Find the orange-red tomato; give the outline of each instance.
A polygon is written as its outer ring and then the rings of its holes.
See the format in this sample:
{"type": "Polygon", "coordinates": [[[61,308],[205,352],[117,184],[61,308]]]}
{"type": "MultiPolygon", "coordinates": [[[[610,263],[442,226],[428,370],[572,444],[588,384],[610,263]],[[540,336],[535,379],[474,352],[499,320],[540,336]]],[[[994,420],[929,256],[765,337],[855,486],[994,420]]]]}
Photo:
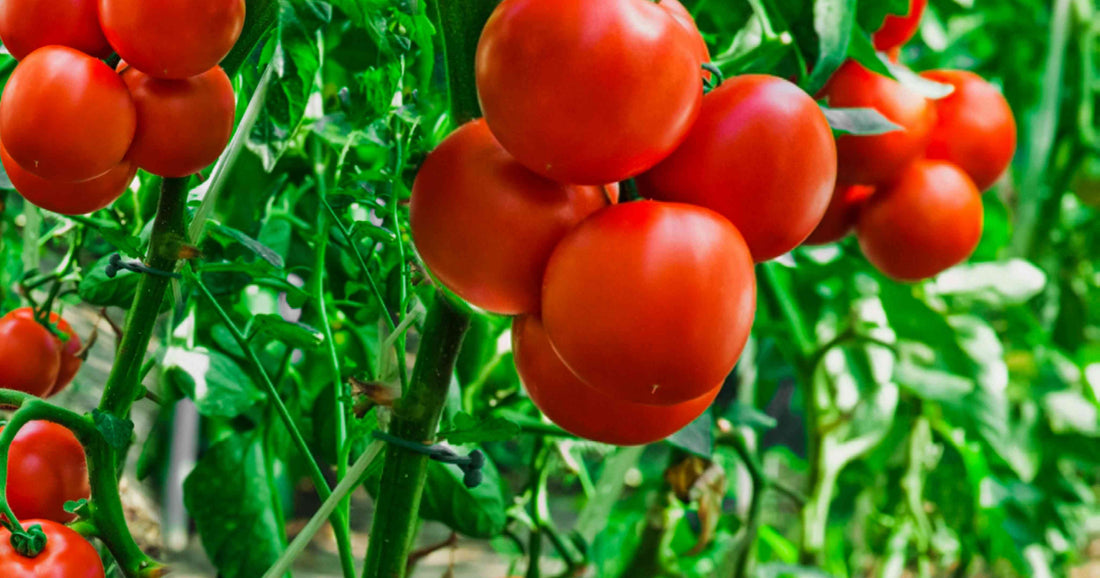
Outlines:
{"type": "Polygon", "coordinates": [[[888,51],[906,44],[916,33],[919,28],[920,22],[927,5],[927,0],[910,0],[910,7],[905,16],[887,15],[881,28],[872,35],[875,48],[880,51],[888,51]]]}
{"type": "Polygon", "coordinates": [[[45,179],[70,182],[85,181],[102,175],[121,164],[132,141],[136,125],[136,115],[134,105],[124,84],[117,74],[102,62],[74,49],[60,46],[47,46],[33,52],[16,67],[0,98],[0,138],[11,156],[26,171],[45,179]]]}
{"type": "Polygon", "coordinates": [[[112,51],[99,25],[97,0],[6,0],[0,3],[0,40],[16,60],[21,60],[36,49],[50,45],[68,46],[98,58],[106,58],[112,51]]]}
{"type": "MultiPolygon", "coordinates": [[[[690,12],[677,0],[662,0],[660,5],[664,8],[686,29],[694,40],[696,55],[701,64],[711,62],[710,53],[705,40],[699,32],[694,19],[690,12]]],[[[703,77],[709,79],[712,74],[707,71],[703,71],[703,77]]]]}
{"type": "Polygon", "coordinates": [[[123,194],[136,175],[137,167],[126,160],[103,175],[87,181],[72,183],[52,181],[41,178],[25,170],[12,158],[0,142],[0,160],[14,188],[29,202],[43,209],[66,215],[81,215],[91,213],[109,206],[123,194]]]}
{"type": "Polygon", "coordinates": [[[976,248],[980,240],[983,227],[983,206],[980,192],[966,174],[953,164],[940,161],[920,160],[908,167],[892,185],[881,189],[871,196],[860,212],[857,234],[862,250],[872,264],[886,275],[896,280],[913,281],[929,278],[966,260],[976,248]]]}
{"type": "Polygon", "coordinates": [[[947,161],[956,164],[970,176],[979,190],[987,190],[998,180],[1011,163],[1017,144],[1017,128],[1011,107],[995,86],[970,71],[937,70],[921,73],[925,78],[954,86],[955,92],[936,102],[938,117],[926,154],[927,158],[947,161]]]}
{"type": "Polygon", "coordinates": [[[83,447],[72,432],[63,426],[46,421],[32,421],[21,427],[10,448],[8,460],[7,495],[10,507],[19,519],[40,518],[66,524],[75,519],[75,515],[64,512],[64,502],[90,498],[90,489],[86,460],[83,447]]]}
{"type": "Polygon", "coordinates": [[[854,228],[858,219],[860,207],[873,192],[875,188],[859,185],[839,185],[833,195],[832,199],[823,219],[816,229],[804,243],[804,245],[823,245],[836,242],[848,236],[854,228]]]}
{"type": "Polygon", "coordinates": [[[680,430],[705,412],[721,389],[720,385],[697,399],[674,405],[662,406],[633,403],[603,393],[581,382],[564,364],[552,348],[540,320],[532,315],[514,319],[512,334],[515,363],[526,390],[535,405],[553,422],[570,433],[589,440],[616,445],[642,445],[659,441],[680,430]]]}
{"type": "MultiPolygon", "coordinates": [[[[63,342],[58,338],[61,349],[60,367],[57,379],[48,396],[56,395],[70,384],[82,365],[83,361],[78,355],[82,349],[82,341],[68,322],[62,318],[55,312],[50,313],[50,322],[56,325],[58,329],[66,335],[67,339],[63,342]]],[[[33,308],[25,307],[13,311],[6,316],[13,317],[20,317],[32,320],[35,318],[33,308]]]]}
{"type": "Polygon", "coordinates": [[[25,529],[37,525],[41,526],[47,538],[46,546],[38,556],[31,558],[22,555],[15,551],[11,544],[11,532],[5,528],[0,528],[0,576],[7,578],[104,578],[105,572],[102,562],[95,547],[75,531],[61,524],[47,520],[19,520],[25,529]]]}
{"type": "Polygon", "coordinates": [[[245,18],[245,0],[205,0],[199,4],[191,0],[99,0],[100,21],[107,39],[118,54],[133,67],[154,77],[180,79],[199,75],[215,67],[231,50],[241,34],[245,18]]]}
{"type": "Polygon", "coordinates": [[[638,178],[637,182],[642,193],[655,199],[701,205],[722,214],[738,228],[757,263],[773,259],[798,246],[817,226],[826,210],[836,182],[837,166],[836,145],[828,122],[815,100],[789,81],[766,75],[747,75],[729,79],[705,96],[700,116],[685,142],[669,158],[638,178]]]}
{"type": "Polygon", "coordinates": [[[0,320],[0,387],[24,392],[39,397],[45,397],[55,386],[60,371],[61,359],[61,345],[59,340],[47,329],[32,319],[15,316],[6,316],[0,320]]]}
{"type": "Polygon", "coordinates": [[[502,315],[538,312],[543,274],[552,251],[561,238],[587,216],[608,204],[607,198],[601,187],[562,185],[531,172],[516,161],[496,141],[483,120],[475,120],[458,129],[427,156],[414,183],[410,209],[410,219],[413,238],[423,260],[442,283],[471,304],[502,315]]]}
{"type": "Polygon", "coordinates": [[[702,76],[698,32],[686,27],[674,8],[647,0],[554,0],[506,0],[497,7],[483,31],[477,51],[476,78],[480,101],[489,127],[507,151],[531,170],[560,182],[595,185],[623,180],[645,171],[667,156],[681,143],[696,118],[702,97],[702,76]]]}
{"type": "Polygon", "coordinates": [[[122,75],[136,106],[138,126],[127,158],[139,167],[151,173],[170,178],[184,177],[196,173],[216,161],[229,141],[232,134],[235,114],[235,97],[232,83],[221,67],[215,67],[202,74],[184,79],[160,79],[148,75],[135,68],[129,68],[122,75]]]}
{"type": "Polygon", "coordinates": [[[611,206],[588,218],[562,240],[549,261],[543,287],[542,318],[554,347],[566,365],[585,383],[616,399],[656,405],[672,405],[698,399],[723,381],[736,363],[747,340],[755,311],[755,280],[752,258],[742,236],[724,217],[708,209],[687,204],[641,201],[611,206]]]}
{"type": "Polygon", "coordinates": [[[923,153],[929,141],[936,119],[935,107],[931,101],[894,80],[870,71],[855,61],[848,61],[836,72],[823,92],[829,106],[837,108],[874,108],[891,121],[900,126],[903,130],[872,136],[843,135],[837,140],[838,160],[838,179],[841,183],[852,184],[879,185],[890,181],[907,165],[923,153]]]}

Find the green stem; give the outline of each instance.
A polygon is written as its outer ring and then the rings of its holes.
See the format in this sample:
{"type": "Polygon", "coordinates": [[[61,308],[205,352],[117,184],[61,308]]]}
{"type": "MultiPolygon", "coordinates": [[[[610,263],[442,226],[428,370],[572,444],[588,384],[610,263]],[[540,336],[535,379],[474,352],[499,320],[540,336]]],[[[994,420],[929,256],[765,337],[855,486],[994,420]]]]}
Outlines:
{"type": "Polygon", "coordinates": [[[480,116],[480,107],[477,95],[474,70],[476,58],[476,50],[482,28],[499,0],[436,0],[436,22],[444,37],[443,47],[449,91],[451,118],[455,127],[480,116]]]}

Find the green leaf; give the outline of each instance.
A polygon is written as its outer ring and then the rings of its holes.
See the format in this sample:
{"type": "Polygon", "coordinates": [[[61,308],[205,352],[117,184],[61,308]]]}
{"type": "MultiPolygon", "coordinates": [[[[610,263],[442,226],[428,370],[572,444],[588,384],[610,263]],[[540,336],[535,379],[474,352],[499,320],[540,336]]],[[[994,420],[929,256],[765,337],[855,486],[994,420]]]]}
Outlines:
{"type": "Polygon", "coordinates": [[[776,419],[756,408],[740,402],[734,402],[728,409],[723,416],[735,426],[746,426],[761,430],[769,430],[774,428],[778,425],[776,419]]]}
{"type": "Polygon", "coordinates": [[[200,347],[189,349],[171,345],[166,353],[163,363],[166,377],[195,402],[199,412],[204,416],[233,418],[245,412],[264,397],[249,377],[234,360],[223,354],[200,347]]]}
{"type": "Polygon", "coordinates": [[[1030,262],[1018,259],[1008,261],[963,265],[947,270],[926,286],[930,294],[956,299],[966,304],[980,303],[999,308],[1025,303],[1041,293],[1047,286],[1047,276],[1040,268],[1030,262]]]}
{"type": "Polygon", "coordinates": [[[107,242],[125,256],[135,259],[143,258],[143,249],[140,239],[115,222],[83,216],[70,216],[69,219],[80,223],[94,230],[107,242]]]}
{"type": "Polygon", "coordinates": [[[482,469],[483,481],[478,487],[470,489],[463,483],[464,473],[456,466],[430,461],[428,468],[428,475],[421,506],[420,514],[422,518],[441,522],[458,533],[475,538],[486,539],[502,534],[507,522],[506,503],[499,473],[491,459],[487,459],[482,469]]]}
{"type": "Polygon", "coordinates": [[[954,85],[939,83],[920,76],[907,67],[887,61],[885,64],[889,69],[894,78],[911,90],[930,99],[941,99],[946,97],[954,92],[954,85]]]}
{"type": "Polygon", "coordinates": [[[107,441],[109,445],[116,449],[122,450],[128,447],[133,437],[134,425],[132,421],[119,418],[112,414],[95,408],[92,413],[93,421],[95,425],[107,441]]]}
{"type": "Polygon", "coordinates": [[[218,238],[238,243],[277,269],[282,269],[284,266],[284,261],[281,255],[240,231],[236,229],[213,223],[208,223],[208,228],[212,236],[218,238]]]}
{"type": "Polygon", "coordinates": [[[762,565],[758,567],[756,574],[757,578],[834,578],[831,574],[815,568],[804,566],[800,566],[773,562],[762,565]]]}
{"type": "Polygon", "coordinates": [[[873,136],[902,130],[902,127],[891,121],[884,116],[878,110],[871,108],[830,108],[822,105],[821,107],[832,129],[841,134],[847,134],[861,136],[873,136]]]}
{"type": "Polygon", "coordinates": [[[819,53],[811,75],[804,88],[810,94],[816,94],[821,90],[832,75],[847,58],[848,47],[855,23],[856,0],[814,0],[814,27],[819,40],[819,53]]]}
{"type": "Polygon", "coordinates": [[[708,459],[713,455],[714,447],[713,431],[714,425],[714,415],[708,411],[678,432],[669,437],[666,441],[673,446],[695,455],[708,459]]]}
{"type": "Polygon", "coordinates": [[[262,575],[276,560],[285,547],[285,535],[274,509],[280,506],[270,484],[264,451],[258,435],[243,434],[228,437],[207,450],[183,484],[184,503],[196,526],[206,552],[224,578],[253,578],[262,575]]]}
{"type": "Polygon", "coordinates": [[[273,340],[284,343],[290,347],[311,350],[318,350],[324,344],[324,334],[319,330],[303,323],[285,321],[281,316],[273,314],[262,314],[252,318],[252,330],[255,335],[263,335],[273,340]]]}
{"type": "Polygon", "coordinates": [[[101,307],[113,306],[127,308],[132,305],[141,275],[127,270],[119,271],[114,278],[108,277],[106,273],[110,257],[109,255],[98,260],[88,269],[78,285],[78,293],[81,299],[88,304],[101,307]]]}
{"type": "Polygon", "coordinates": [[[454,418],[450,428],[440,432],[439,439],[458,445],[477,444],[496,441],[511,441],[518,436],[521,430],[519,425],[503,417],[491,416],[484,419],[475,418],[463,412],[459,412],[454,418]]]}

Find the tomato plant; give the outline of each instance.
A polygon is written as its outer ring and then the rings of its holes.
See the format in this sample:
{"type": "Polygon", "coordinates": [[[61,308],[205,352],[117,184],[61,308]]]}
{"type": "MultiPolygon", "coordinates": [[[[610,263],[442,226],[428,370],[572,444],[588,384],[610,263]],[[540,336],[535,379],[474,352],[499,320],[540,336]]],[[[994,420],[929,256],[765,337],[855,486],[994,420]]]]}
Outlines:
{"type": "Polygon", "coordinates": [[[60,425],[43,421],[35,421],[24,425],[14,439],[8,451],[7,500],[14,513],[22,519],[45,519],[60,523],[66,523],[74,520],[75,516],[64,511],[64,503],[89,498],[90,490],[83,446],[69,430],[60,425]]]}
{"type": "Polygon", "coordinates": [[[49,0],[19,0],[5,2],[0,8],[0,39],[13,57],[21,60],[38,48],[51,45],[67,46],[98,58],[106,57],[111,53],[111,49],[99,26],[97,0],[73,0],[65,2],[56,2],[49,0]]]}
{"type": "Polygon", "coordinates": [[[105,578],[105,570],[96,550],[91,544],[76,532],[61,524],[47,520],[27,520],[28,526],[39,525],[46,538],[46,546],[38,556],[31,558],[18,553],[10,543],[12,533],[6,529],[0,529],[0,573],[10,578],[105,578]]]}

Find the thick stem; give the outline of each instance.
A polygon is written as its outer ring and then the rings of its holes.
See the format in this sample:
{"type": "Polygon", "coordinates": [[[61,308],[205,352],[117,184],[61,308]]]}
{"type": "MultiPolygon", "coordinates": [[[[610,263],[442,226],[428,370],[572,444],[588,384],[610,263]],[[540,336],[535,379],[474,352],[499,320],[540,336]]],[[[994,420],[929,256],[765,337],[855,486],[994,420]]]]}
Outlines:
{"type": "MultiPolygon", "coordinates": [[[[408,392],[395,404],[390,433],[403,439],[418,442],[430,441],[436,433],[462,340],[469,323],[468,316],[451,305],[442,294],[437,294],[425,321],[419,353],[408,392]]],[[[417,526],[418,512],[426,477],[429,458],[425,455],[390,444],[387,448],[364,573],[364,578],[400,578],[405,576],[407,561],[417,526]]]]}
{"type": "MultiPolygon", "coordinates": [[[[138,285],[136,298],[129,312],[112,370],[105,387],[99,408],[120,418],[126,418],[133,403],[138,399],[141,379],[141,368],[171,279],[161,275],[143,274],[138,285]]],[[[185,237],[185,205],[188,179],[165,179],[163,184],[145,265],[151,268],[169,272],[175,269],[185,237]]]]}
{"type": "Polygon", "coordinates": [[[444,37],[444,53],[447,66],[446,73],[449,89],[451,116],[455,127],[480,116],[480,109],[475,81],[475,68],[476,52],[481,30],[499,0],[438,0],[435,2],[437,23],[444,37]]]}

